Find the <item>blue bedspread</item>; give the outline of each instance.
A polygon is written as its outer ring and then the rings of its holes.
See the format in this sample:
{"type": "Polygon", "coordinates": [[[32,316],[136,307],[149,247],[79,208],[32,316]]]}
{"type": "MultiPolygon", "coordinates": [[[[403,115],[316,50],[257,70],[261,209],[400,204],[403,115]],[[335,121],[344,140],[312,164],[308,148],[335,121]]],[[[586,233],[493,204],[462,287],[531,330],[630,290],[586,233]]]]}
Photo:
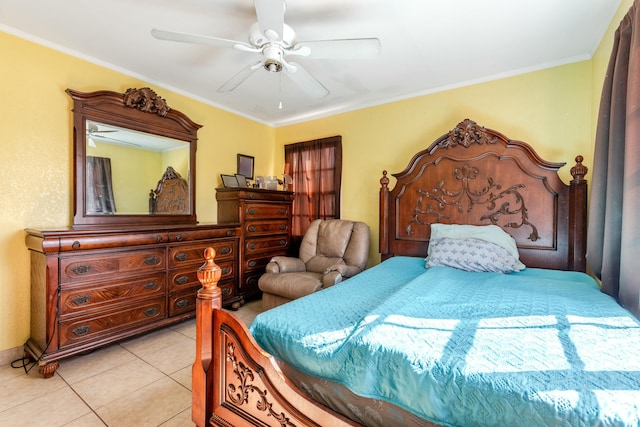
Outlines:
{"type": "Polygon", "coordinates": [[[508,275],[496,273],[474,273],[443,267],[425,268],[422,258],[395,257],[340,284],[260,314],[249,328],[263,349],[305,373],[341,383],[357,394],[391,402],[429,421],[448,426],[497,426],[516,425],[539,426],[640,426],[640,323],[612,299],[601,292],[591,277],[581,273],[531,269],[508,275]]]}

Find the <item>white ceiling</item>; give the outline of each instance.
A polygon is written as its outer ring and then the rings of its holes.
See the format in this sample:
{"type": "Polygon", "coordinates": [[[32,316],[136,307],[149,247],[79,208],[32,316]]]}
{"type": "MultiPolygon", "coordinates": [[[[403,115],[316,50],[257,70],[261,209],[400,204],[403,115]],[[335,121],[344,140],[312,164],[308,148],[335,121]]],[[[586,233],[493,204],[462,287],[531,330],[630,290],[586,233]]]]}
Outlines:
{"type": "Polygon", "coordinates": [[[421,95],[591,58],[620,3],[614,0],[287,0],[285,22],[293,28],[299,41],[367,37],[379,37],[383,50],[378,58],[362,60],[295,59],[330,91],[330,95],[320,100],[309,97],[283,75],[281,90],[279,79],[281,74],[259,70],[232,92],[220,93],[216,90],[243,67],[259,60],[258,54],[238,51],[234,49],[157,40],[149,34],[152,28],[247,41],[249,28],[256,20],[253,0],[0,0],[0,30],[5,31],[145,80],[163,97],[162,88],[173,90],[218,107],[273,126],[279,126],[421,95]]]}

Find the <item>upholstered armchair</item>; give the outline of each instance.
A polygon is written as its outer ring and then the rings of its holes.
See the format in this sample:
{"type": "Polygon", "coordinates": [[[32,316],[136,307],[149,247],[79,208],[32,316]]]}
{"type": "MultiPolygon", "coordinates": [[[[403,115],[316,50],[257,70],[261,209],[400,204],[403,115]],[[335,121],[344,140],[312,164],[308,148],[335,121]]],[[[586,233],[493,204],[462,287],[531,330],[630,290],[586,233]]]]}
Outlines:
{"type": "Polygon", "coordinates": [[[334,285],[346,278],[354,276],[365,269],[368,257],[370,238],[370,229],[365,223],[347,220],[333,220],[316,220],[311,223],[302,240],[298,258],[278,256],[273,258],[266,268],[266,273],[260,277],[258,285],[263,294],[262,300],[263,308],[268,309],[334,285]]]}

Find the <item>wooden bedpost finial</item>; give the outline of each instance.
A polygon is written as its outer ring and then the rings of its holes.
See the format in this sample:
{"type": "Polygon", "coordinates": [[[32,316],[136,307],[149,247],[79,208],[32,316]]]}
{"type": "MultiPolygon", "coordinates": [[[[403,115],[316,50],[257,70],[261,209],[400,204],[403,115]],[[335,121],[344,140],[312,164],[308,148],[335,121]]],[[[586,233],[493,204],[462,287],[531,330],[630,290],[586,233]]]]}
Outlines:
{"type": "Polygon", "coordinates": [[[221,276],[221,269],[214,261],[216,253],[215,249],[209,247],[204,250],[205,263],[197,270],[197,276],[203,287],[198,292],[198,297],[204,299],[212,299],[221,294],[220,290],[217,286],[221,276]]]}
{"type": "Polygon", "coordinates": [[[583,159],[584,160],[583,156],[579,155],[575,157],[576,165],[571,168],[570,172],[573,177],[572,184],[577,184],[585,181],[584,176],[588,173],[588,168],[582,164],[583,159]]]}
{"type": "Polygon", "coordinates": [[[380,180],[381,188],[385,189],[387,188],[390,181],[388,177],[387,176],[387,170],[383,170],[383,176],[380,180]]]}

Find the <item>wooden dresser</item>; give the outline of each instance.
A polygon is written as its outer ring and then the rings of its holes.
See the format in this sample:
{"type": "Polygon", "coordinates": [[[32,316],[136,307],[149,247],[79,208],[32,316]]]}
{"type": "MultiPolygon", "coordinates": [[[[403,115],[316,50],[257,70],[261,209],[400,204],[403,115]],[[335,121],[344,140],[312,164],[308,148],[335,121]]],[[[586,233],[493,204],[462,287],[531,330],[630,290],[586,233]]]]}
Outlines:
{"type": "Polygon", "coordinates": [[[293,199],[293,192],[261,189],[227,188],[218,188],[216,192],[218,219],[218,223],[240,223],[241,228],[240,253],[240,277],[238,291],[238,295],[248,299],[259,297],[258,280],[265,270],[265,266],[273,256],[289,254],[291,243],[291,210],[293,199]]]}
{"type": "Polygon", "coordinates": [[[204,249],[211,246],[216,250],[216,263],[223,269],[220,284],[225,302],[233,301],[237,294],[240,229],[238,224],[217,225],[156,226],[150,227],[90,230],[27,230],[26,244],[31,254],[31,336],[24,349],[35,359],[39,360],[40,371],[46,378],[54,374],[60,359],[87,351],[137,334],[178,322],[195,315],[196,292],[201,287],[197,277],[197,269],[204,261],[204,249]]]}

